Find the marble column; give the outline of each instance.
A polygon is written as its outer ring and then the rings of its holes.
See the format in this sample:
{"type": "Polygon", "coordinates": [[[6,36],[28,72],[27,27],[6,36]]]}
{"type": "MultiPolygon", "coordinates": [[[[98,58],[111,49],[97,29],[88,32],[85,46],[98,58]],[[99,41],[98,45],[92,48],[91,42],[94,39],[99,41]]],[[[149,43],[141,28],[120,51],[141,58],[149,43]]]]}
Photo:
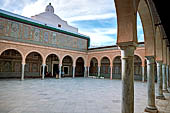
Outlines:
{"type": "Polygon", "coordinates": [[[134,113],[134,50],[137,48],[133,46],[122,46],[124,47],[120,47],[121,51],[122,68],[122,94],[121,109],[121,113],[134,113]]]}
{"type": "Polygon", "coordinates": [[[167,65],[166,68],[167,81],[167,88],[169,85],[169,65],[167,65]]]}
{"type": "Polygon", "coordinates": [[[145,70],[145,66],[142,66],[142,82],[145,82],[146,78],[146,75],[145,77],[146,73],[145,70]]]}
{"type": "Polygon", "coordinates": [[[166,64],[163,64],[162,67],[163,80],[163,92],[167,93],[168,92],[167,87],[167,79],[166,68],[166,64]]]}
{"type": "Polygon", "coordinates": [[[100,77],[100,66],[98,66],[98,77],[100,77]]]}
{"type": "Polygon", "coordinates": [[[89,78],[89,65],[87,68],[87,75],[89,78]]]}
{"type": "Polygon", "coordinates": [[[75,78],[75,67],[77,66],[73,66],[73,78],[75,78]]]}
{"type": "Polygon", "coordinates": [[[84,77],[87,77],[87,67],[85,65],[84,70],[84,77]]]}
{"type": "Polygon", "coordinates": [[[162,73],[162,61],[158,61],[156,62],[157,64],[157,87],[158,85],[157,90],[157,94],[156,98],[159,99],[163,99],[164,101],[165,98],[163,94],[162,86],[163,88],[162,83],[163,85],[162,73]]]}
{"type": "Polygon", "coordinates": [[[25,67],[25,63],[22,63],[22,71],[21,80],[24,80],[24,75],[25,67]]]}
{"type": "Polygon", "coordinates": [[[169,67],[169,71],[168,80],[168,87],[170,87],[170,69],[169,67]]]}
{"type": "Polygon", "coordinates": [[[42,81],[44,79],[45,75],[45,68],[46,64],[42,64],[43,69],[42,74],[42,81]]]}
{"type": "Polygon", "coordinates": [[[145,109],[146,112],[152,112],[150,113],[155,112],[153,113],[157,112],[156,113],[158,112],[156,105],[155,107],[155,82],[154,67],[154,56],[146,56],[147,60],[147,107],[145,109]]]}
{"type": "Polygon", "coordinates": [[[59,80],[61,78],[62,70],[62,65],[59,65],[59,80]]]}
{"type": "Polygon", "coordinates": [[[112,80],[112,66],[110,66],[110,80],[112,80]]]}

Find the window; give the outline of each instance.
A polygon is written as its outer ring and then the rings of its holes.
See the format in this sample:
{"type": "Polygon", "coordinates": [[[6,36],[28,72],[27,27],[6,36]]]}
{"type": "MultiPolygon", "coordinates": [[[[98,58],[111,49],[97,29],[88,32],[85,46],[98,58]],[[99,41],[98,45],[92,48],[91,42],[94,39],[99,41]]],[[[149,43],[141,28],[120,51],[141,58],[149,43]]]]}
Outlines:
{"type": "Polygon", "coordinates": [[[58,26],[59,27],[61,28],[61,25],[59,23],[58,26]]]}

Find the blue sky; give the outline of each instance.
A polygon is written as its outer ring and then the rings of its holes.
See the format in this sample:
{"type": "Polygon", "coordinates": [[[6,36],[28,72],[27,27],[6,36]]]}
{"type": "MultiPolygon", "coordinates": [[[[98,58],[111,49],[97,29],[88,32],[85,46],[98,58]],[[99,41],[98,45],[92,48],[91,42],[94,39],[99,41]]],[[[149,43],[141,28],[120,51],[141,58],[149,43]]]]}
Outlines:
{"type": "MultiPolygon", "coordinates": [[[[117,32],[117,20],[114,2],[114,0],[0,0],[0,9],[6,10],[23,16],[30,17],[45,11],[45,7],[50,3],[52,4],[55,10],[55,14],[56,14],[64,20],[65,20],[69,23],[68,24],[78,28],[80,33],[85,35],[90,36],[91,42],[91,47],[107,46],[116,44],[117,32]]],[[[144,39],[143,30],[140,18],[139,19],[139,15],[137,18],[137,27],[138,41],[143,43],[144,39]]]]}

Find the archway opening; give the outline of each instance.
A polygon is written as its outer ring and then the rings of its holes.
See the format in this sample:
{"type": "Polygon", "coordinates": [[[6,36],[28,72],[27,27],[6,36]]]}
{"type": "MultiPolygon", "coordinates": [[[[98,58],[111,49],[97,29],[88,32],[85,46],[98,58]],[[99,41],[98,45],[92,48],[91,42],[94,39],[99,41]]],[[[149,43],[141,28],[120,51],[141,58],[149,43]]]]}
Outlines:
{"type": "Polygon", "coordinates": [[[97,76],[98,72],[98,62],[96,58],[92,58],[90,62],[89,75],[90,76],[97,76]]]}
{"type": "MultiPolygon", "coordinates": [[[[29,53],[26,57],[25,72],[25,78],[40,78],[42,75],[42,70],[43,72],[42,65],[42,57],[39,53],[35,52],[33,52],[29,53]]],[[[45,75],[47,71],[47,67],[45,67],[45,75]]]]}
{"type": "Polygon", "coordinates": [[[2,53],[0,56],[0,78],[20,78],[21,76],[22,66],[21,62],[22,64],[22,57],[20,53],[16,50],[12,49],[7,49],[9,50],[6,50],[3,52],[2,53]]]}
{"type": "Polygon", "coordinates": [[[84,77],[84,62],[83,58],[79,57],[76,62],[76,66],[75,77],[84,77]]]}
{"type": "Polygon", "coordinates": [[[112,78],[115,79],[121,79],[121,56],[117,56],[117,58],[116,56],[113,62],[113,70],[112,73],[113,71],[112,78]]]}
{"type": "Polygon", "coordinates": [[[48,55],[48,57],[46,59],[47,73],[46,72],[45,77],[49,77],[58,78],[59,74],[59,60],[58,56],[54,54],[52,54],[48,55]]]}
{"type": "Polygon", "coordinates": [[[101,76],[103,76],[105,78],[110,78],[110,61],[107,57],[103,57],[101,60],[101,76]]]}
{"type": "Polygon", "coordinates": [[[136,55],[134,55],[134,78],[135,80],[139,80],[142,81],[142,61],[140,57],[136,55]]]}
{"type": "Polygon", "coordinates": [[[71,57],[69,56],[65,56],[62,61],[62,68],[61,77],[72,77],[73,75],[73,61],[71,57]]]}

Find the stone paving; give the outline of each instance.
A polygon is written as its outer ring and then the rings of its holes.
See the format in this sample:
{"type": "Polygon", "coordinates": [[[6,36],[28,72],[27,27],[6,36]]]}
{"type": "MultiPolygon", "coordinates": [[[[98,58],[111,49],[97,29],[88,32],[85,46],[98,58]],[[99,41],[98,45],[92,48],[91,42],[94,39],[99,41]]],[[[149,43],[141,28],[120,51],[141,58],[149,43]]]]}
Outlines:
{"type": "MultiPolygon", "coordinates": [[[[0,113],[121,113],[121,80],[96,79],[88,78],[77,78],[73,79],[71,78],[53,79],[45,78],[44,80],[38,79],[25,79],[23,82],[18,79],[0,79],[0,113]]],[[[146,83],[139,82],[135,81],[135,113],[143,113],[146,106],[147,101],[146,90],[147,92],[147,87],[146,83]]],[[[166,100],[156,100],[157,106],[161,113],[170,113],[170,94],[166,93],[166,100]]]]}

